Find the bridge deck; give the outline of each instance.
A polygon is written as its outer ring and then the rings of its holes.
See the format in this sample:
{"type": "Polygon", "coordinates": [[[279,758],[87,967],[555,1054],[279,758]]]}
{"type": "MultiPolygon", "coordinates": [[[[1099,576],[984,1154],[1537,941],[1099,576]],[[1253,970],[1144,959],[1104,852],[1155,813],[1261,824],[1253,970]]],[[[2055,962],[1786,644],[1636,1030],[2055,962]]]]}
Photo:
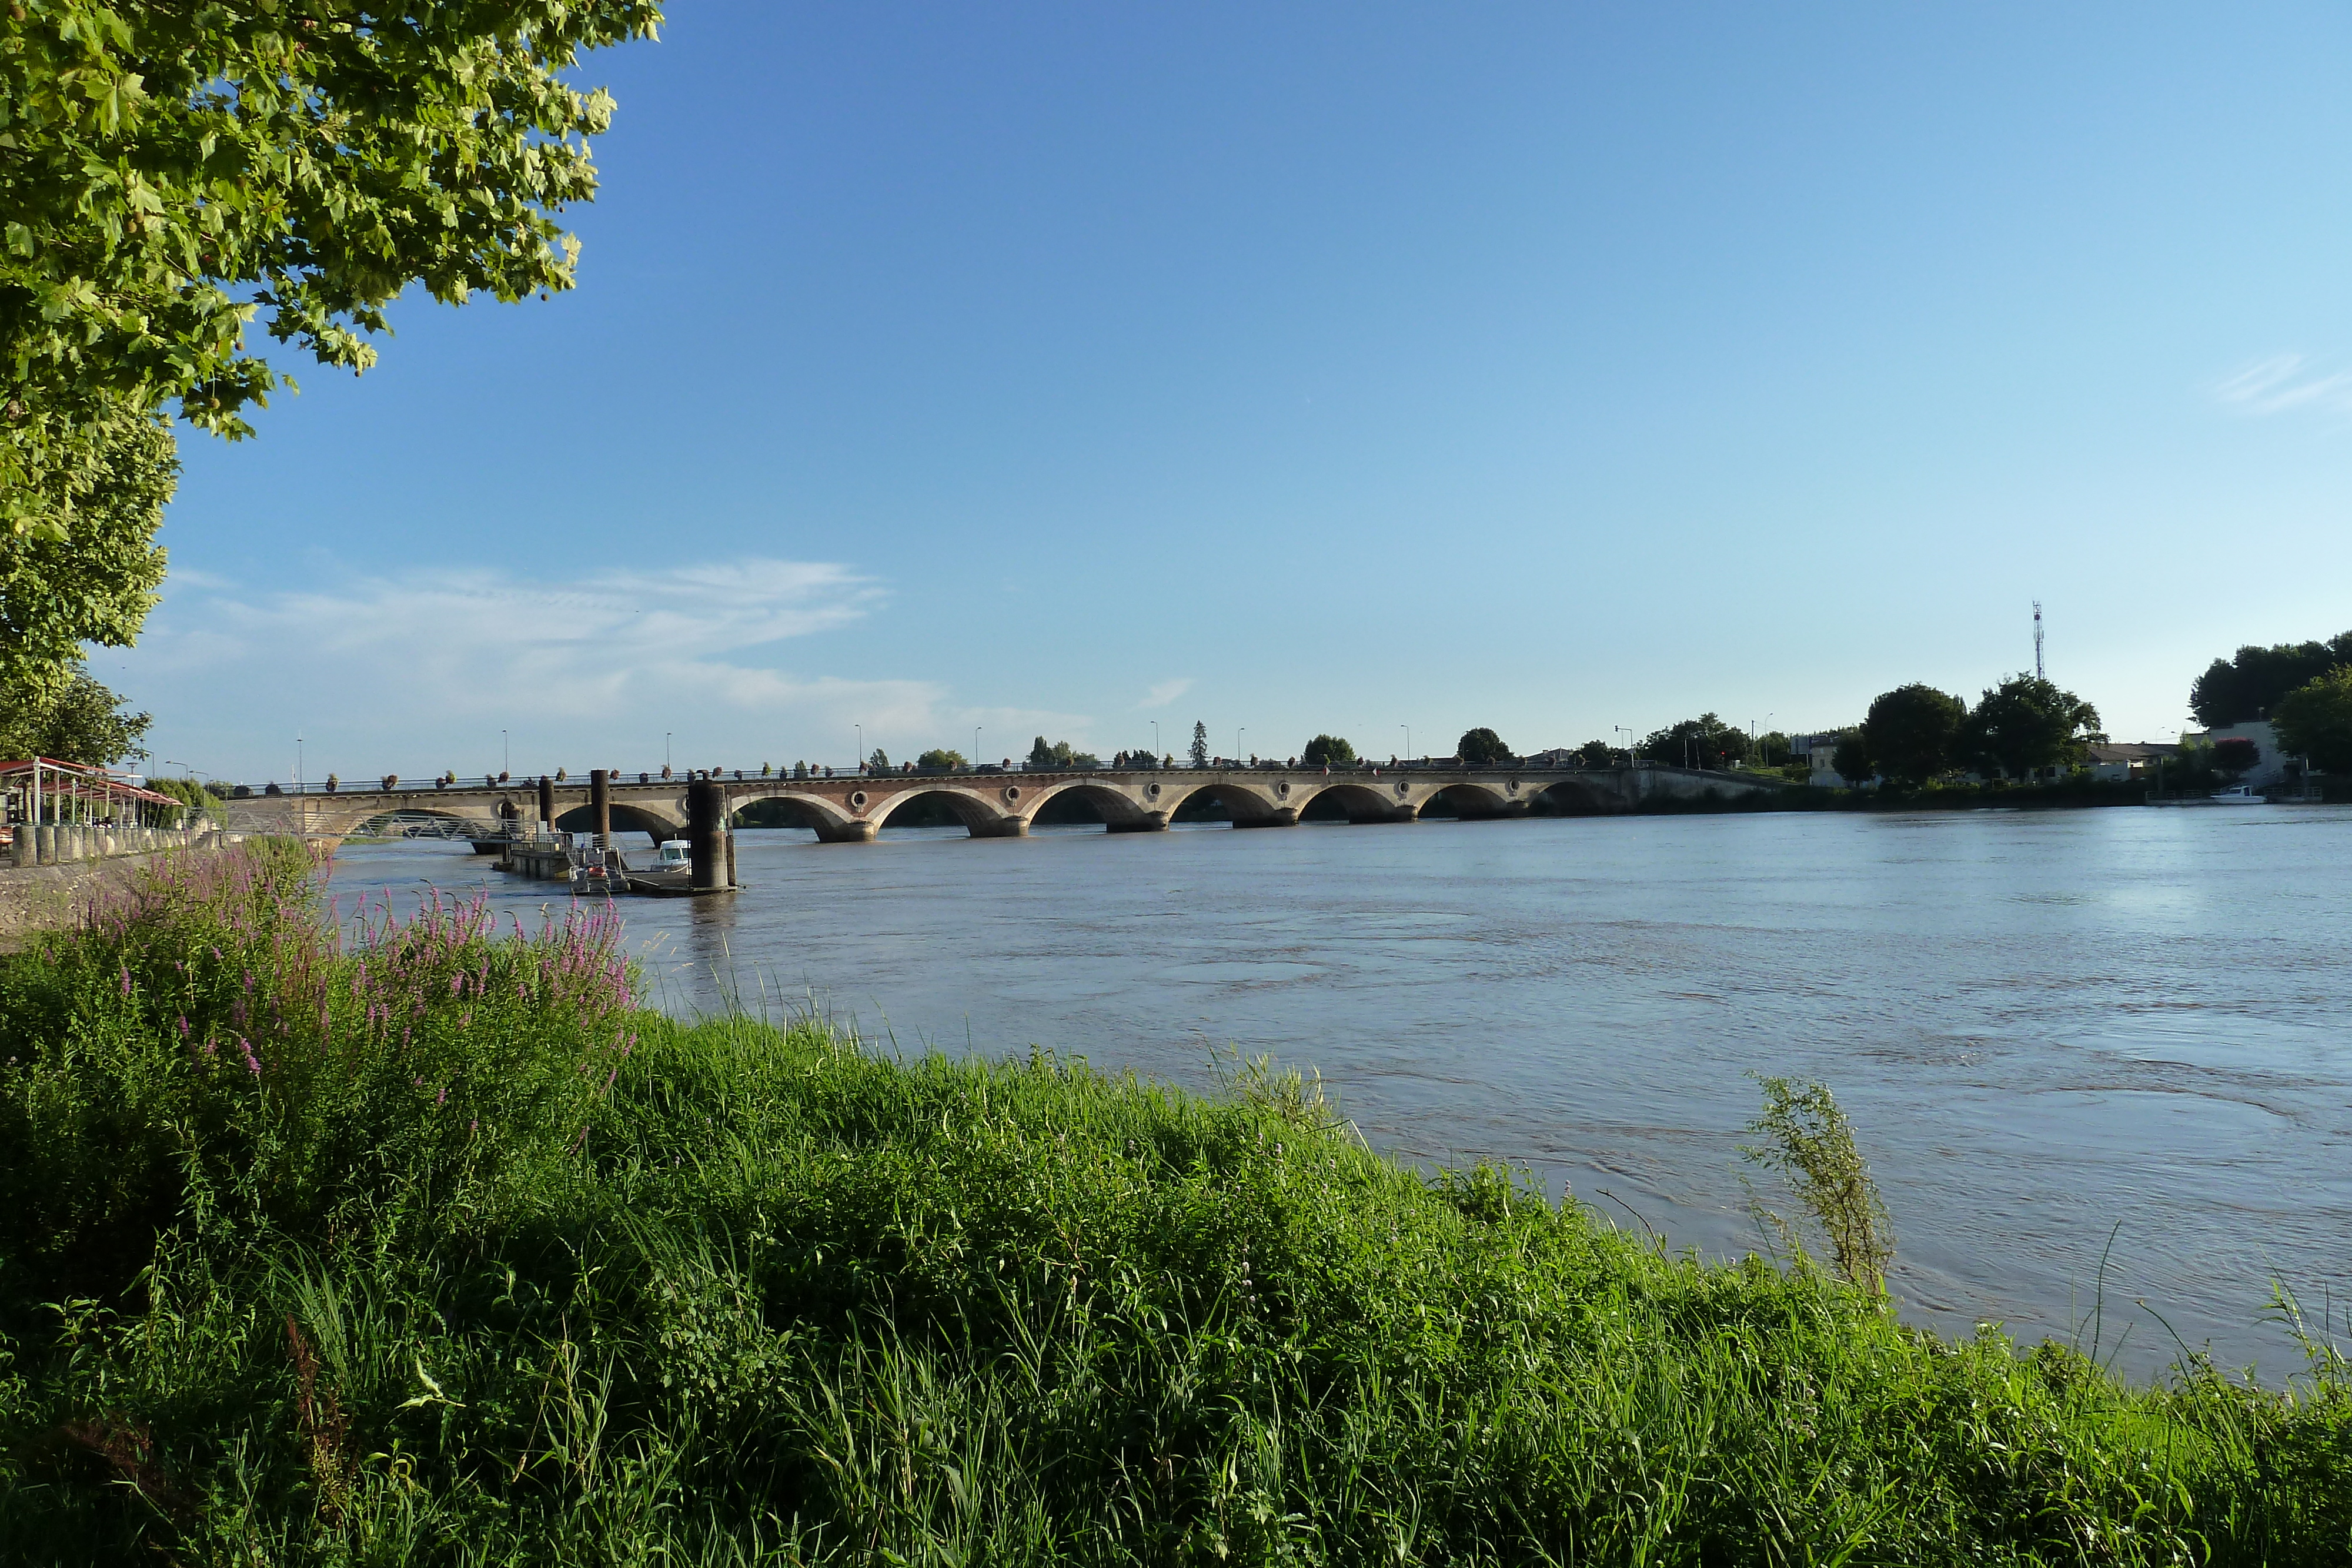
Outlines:
{"type": "MultiPolygon", "coordinates": [[[[1021,836],[1048,803],[1067,795],[1085,800],[1112,831],[1164,830],[1187,801],[1212,793],[1236,827],[1289,826],[1318,800],[1357,822],[1409,822],[1434,806],[1443,814],[1476,818],[1547,814],[1616,814],[1693,802],[1769,797],[1790,787],[1777,779],[1673,768],[1563,768],[1407,766],[1339,770],[1286,768],[908,771],[798,779],[742,773],[720,773],[730,814],[759,800],[779,800],[826,841],[867,841],[897,810],[921,798],[940,803],[976,836],[1021,836]]],[[[232,828],[340,839],[371,820],[398,811],[434,813],[491,824],[505,818],[538,819],[540,779],[485,780],[481,783],[310,788],[233,800],[225,812],[232,828]]],[[[615,830],[674,837],[685,825],[686,777],[661,778],[649,772],[614,778],[606,790],[615,830]]],[[[568,777],[545,786],[556,820],[568,821],[591,802],[591,780],[568,777]]]]}

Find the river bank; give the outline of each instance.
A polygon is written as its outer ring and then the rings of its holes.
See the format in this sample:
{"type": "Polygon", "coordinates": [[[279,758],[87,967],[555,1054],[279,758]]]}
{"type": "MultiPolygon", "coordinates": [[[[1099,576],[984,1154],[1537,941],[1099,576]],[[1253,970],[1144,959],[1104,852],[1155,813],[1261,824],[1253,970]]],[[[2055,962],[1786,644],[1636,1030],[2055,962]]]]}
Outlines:
{"type": "Polygon", "coordinates": [[[2161,1385],[2116,1380],[2077,1353],[1923,1335],[1817,1270],[1679,1258],[1487,1168],[1431,1179],[1377,1157],[1297,1079],[1243,1068],[1215,1095],[1192,1096],[1058,1057],[890,1060],[819,1025],[672,1019],[635,1007],[611,920],[581,911],[525,936],[482,905],[438,904],[411,923],[373,913],[347,946],[310,909],[301,867],[249,859],[193,867],[100,913],[92,931],[0,965],[0,1538],[39,1561],[112,1562],[158,1547],[184,1559],[339,1563],[719,1561],[1794,1561],[2340,1562],[2352,1522],[2352,1408],[2339,1364],[2322,1360],[2292,1401],[2192,1362],[2161,1385]]]}
{"type": "Polygon", "coordinates": [[[213,852],[217,847],[192,843],[43,865],[0,864],[0,956],[20,951],[37,933],[70,928],[91,900],[114,895],[142,881],[161,858],[174,854],[213,852]]]}
{"type": "MultiPolygon", "coordinates": [[[[1754,1072],[1821,1079],[1849,1105],[1904,1242],[1891,1283],[1908,1321],[1956,1336],[1997,1320],[2022,1341],[2075,1335],[2104,1292],[2121,1370],[2153,1377],[2175,1356],[2174,1333],[2228,1364],[2282,1377],[2301,1357],[2268,1311],[2274,1277],[2309,1301],[2352,1298],[2342,1239],[2352,1232],[2352,1068],[2339,956],[2352,938],[2352,815],[2340,808],[2232,811],[1821,812],[1117,834],[1058,828],[1016,841],[891,829],[873,846],[829,846],[782,830],[739,835],[743,893],[723,901],[628,901],[618,906],[654,1004],[684,1019],[724,1011],[732,995],[779,1018],[807,1009],[901,1047],[998,1059],[1035,1047],[1082,1051],[1099,1068],[1210,1091],[1224,1047],[1312,1069],[1377,1149],[1427,1169],[1486,1161],[1530,1168],[1552,1195],[1631,1207],[1675,1245],[1732,1260],[1760,1244],[1739,1184],[1754,1072]]],[[[392,885],[475,890],[535,925],[549,890],[491,873],[458,845],[347,849],[332,872],[346,897],[392,885]]]]}

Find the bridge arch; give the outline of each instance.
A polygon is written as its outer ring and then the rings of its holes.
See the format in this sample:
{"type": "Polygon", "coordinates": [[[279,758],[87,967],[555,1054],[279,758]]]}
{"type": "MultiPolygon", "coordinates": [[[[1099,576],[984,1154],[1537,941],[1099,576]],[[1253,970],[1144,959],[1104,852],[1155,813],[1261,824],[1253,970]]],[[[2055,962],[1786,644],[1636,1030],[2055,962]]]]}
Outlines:
{"type": "MultiPolygon", "coordinates": [[[[655,811],[615,799],[609,808],[614,832],[644,832],[656,844],[679,836],[678,825],[655,811]]],[[[591,805],[583,803],[561,810],[551,826],[558,831],[586,834],[594,831],[594,816],[591,805]]]]}
{"type": "Polygon", "coordinates": [[[822,832],[837,825],[804,797],[789,794],[763,794],[749,798],[730,794],[728,803],[730,829],[747,828],[754,829],[770,828],[798,829],[822,832]]]}
{"type": "Polygon", "coordinates": [[[1153,803],[1156,810],[1164,810],[1171,822],[1187,804],[1203,797],[1213,797],[1224,807],[1235,827],[1269,825],[1295,821],[1297,810],[1304,804],[1304,789],[1285,780],[1265,786],[1228,779],[1192,782],[1163,781],[1162,795],[1153,803]]]}
{"type": "Polygon", "coordinates": [[[1594,783],[1583,780],[1563,779],[1552,783],[1538,793],[1531,804],[1532,810],[1549,815],[1590,815],[1607,814],[1625,810],[1621,801],[1594,783]]]}
{"type": "Polygon", "coordinates": [[[1393,785],[1381,789],[1386,780],[1376,781],[1335,779],[1313,789],[1300,807],[1300,821],[1344,819],[1350,823],[1364,824],[1412,820],[1413,810],[1393,785]]]}
{"type": "Polygon", "coordinates": [[[1417,815],[1453,816],[1464,821],[1484,820],[1507,814],[1515,802],[1513,796],[1503,789],[1479,783],[1463,782],[1448,785],[1435,791],[1420,804],[1417,815]]]}
{"type": "Polygon", "coordinates": [[[415,824],[424,818],[449,825],[455,831],[444,836],[457,838],[472,836],[486,831],[496,831],[495,809],[489,813],[455,810],[437,806],[404,805],[368,813],[359,820],[335,825],[336,836],[383,831],[386,827],[404,823],[415,824]]]}
{"type": "MultiPolygon", "coordinates": [[[[1037,826],[1050,810],[1058,818],[1072,805],[1086,808],[1099,819],[1107,831],[1143,831],[1160,826],[1165,819],[1138,804],[1128,792],[1107,784],[1085,779],[1073,779],[1045,786],[1023,801],[1022,821],[1037,826]],[[1058,804],[1064,811],[1054,810],[1058,804]]],[[[1136,793],[1147,793],[1150,785],[1139,788],[1136,793]]]]}
{"type": "Polygon", "coordinates": [[[838,834],[848,829],[854,819],[841,811],[833,801],[821,795],[793,790],[787,787],[764,789],[755,788],[730,789],[727,802],[730,821],[745,807],[767,800],[780,801],[806,826],[817,831],[821,837],[838,834]]]}
{"type": "Polygon", "coordinates": [[[1002,836],[1004,814],[970,790],[926,783],[882,797],[879,791],[867,791],[879,797],[867,804],[865,817],[877,831],[888,825],[891,817],[919,802],[934,802],[965,828],[971,837],[1002,836]]]}

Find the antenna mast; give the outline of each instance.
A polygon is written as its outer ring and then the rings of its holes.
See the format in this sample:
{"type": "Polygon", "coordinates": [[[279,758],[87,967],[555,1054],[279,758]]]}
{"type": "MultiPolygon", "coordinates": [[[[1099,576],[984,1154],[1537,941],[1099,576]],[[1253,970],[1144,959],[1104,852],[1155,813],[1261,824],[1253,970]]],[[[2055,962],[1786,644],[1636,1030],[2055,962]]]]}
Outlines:
{"type": "Polygon", "coordinates": [[[2043,664],[2043,619],[2042,606],[2038,600],[2032,603],[2033,614],[2033,635],[2035,660],[2035,672],[2037,680],[2045,678],[2043,664]]]}

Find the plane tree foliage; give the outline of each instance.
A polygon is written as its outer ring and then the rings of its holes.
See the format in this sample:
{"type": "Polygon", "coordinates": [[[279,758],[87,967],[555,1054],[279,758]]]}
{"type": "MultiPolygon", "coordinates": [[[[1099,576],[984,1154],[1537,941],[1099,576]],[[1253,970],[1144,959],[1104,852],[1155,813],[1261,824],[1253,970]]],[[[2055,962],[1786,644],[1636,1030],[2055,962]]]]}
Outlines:
{"type": "Polygon", "coordinates": [[[2330,774],[2352,773],[2352,663],[2336,667],[2286,695],[2278,704],[2273,717],[2275,732],[2284,751],[2305,758],[2313,767],[2330,774]]]}
{"type": "Polygon", "coordinates": [[[83,643],[124,647],[132,641],[155,599],[165,568],[165,552],[153,540],[179,471],[175,444],[170,432],[152,418],[129,421],[110,438],[95,471],[97,478],[69,530],[0,530],[0,702],[11,706],[47,699],[69,680],[83,643]]]}
{"type": "Polygon", "coordinates": [[[2018,674],[1984,692],[1978,706],[1961,720],[1956,756],[1986,775],[1998,771],[2014,779],[2039,769],[2075,764],[2082,759],[2088,743],[2104,739],[2095,706],[2042,677],[2018,674]]]}
{"type": "Polygon", "coordinates": [[[936,747],[920,753],[916,760],[917,768],[926,769],[954,769],[966,767],[966,758],[955,749],[936,747]]]}
{"type": "Polygon", "coordinates": [[[256,348],[249,327],[336,370],[364,371],[392,300],[413,283],[445,303],[549,294],[572,286],[577,246],[554,216],[596,189],[588,140],[609,126],[613,99],[568,79],[585,50],[656,34],[656,0],[7,0],[0,49],[0,534],[66,542],[94,516],[142,514],[118,493],[126,467],[152,473],[158,421],[173,416],[232,439],[252,433],[247,415],[285,381],[256,348]]]}
{"type": "Polygon", "coordinates": [[[1076,749],[1066,741],[1049,742],[1041,735],[1035,737],[1024,765],[1031,771],[1050,771],[1073,768],[1098,766],[1099,758],[1094,754],[1076,749]]]}
{"type": "Polygon", "coordinates": [[[2268,646],[2242,645],[2230,660],[2216,659],[2190,687],[2189,706],[2199,723],[2211,729],[2273,716],[2284,699],[2340,665],[2352,664],[2352,630],[2326,642],[2313,641],[2268,646]]]}
{"type": "MultiPolygon", "coordinates": [[[[1899,785],[1916,786],[1944,774],[1956,766],[1961,726],[1968,714],[1964,699],[1916,682],[1881,695],[1871,705],[1861,731],[1869,768],[1899,785]]],[[[1836,764],[1841,775],[1852,779],[1842,758],[1836,764]]]]}
{"type": "Polygon", "coordinates": [[[1746,758],[1751,747],[1748,734],[1710,712],[1651,733],[1640,746],[1640,755],[1662,763],[1719,770],[1746,758]]]}
{"type": "Polygon", "coordinates": [[[1300,759],[1304,765],[1311,767],[1351,764],[1358,760],[1358,755],[1351,743],[1345,738],[1327,734],[1318,734],[1307,744],[1300,759]]]}
{"type": "Polygon", "coordinates": [[[1480,727],[1466,731],[1457,743],[1456,757],[1463,762],[1474,765],[1488,765],[1508,761],[1514,755],[1492,727],[1480,727]]]}
{"type": "Polygon", "coordinates": [[[32,692],[0,691],[0,760],[23,760],[37,757],[98,767],[109,767],[149,755],[141,744],[152,721],[149,714],[126,712],[121,699],[77,664],[68,665],[63,678],[32,692]]]}

